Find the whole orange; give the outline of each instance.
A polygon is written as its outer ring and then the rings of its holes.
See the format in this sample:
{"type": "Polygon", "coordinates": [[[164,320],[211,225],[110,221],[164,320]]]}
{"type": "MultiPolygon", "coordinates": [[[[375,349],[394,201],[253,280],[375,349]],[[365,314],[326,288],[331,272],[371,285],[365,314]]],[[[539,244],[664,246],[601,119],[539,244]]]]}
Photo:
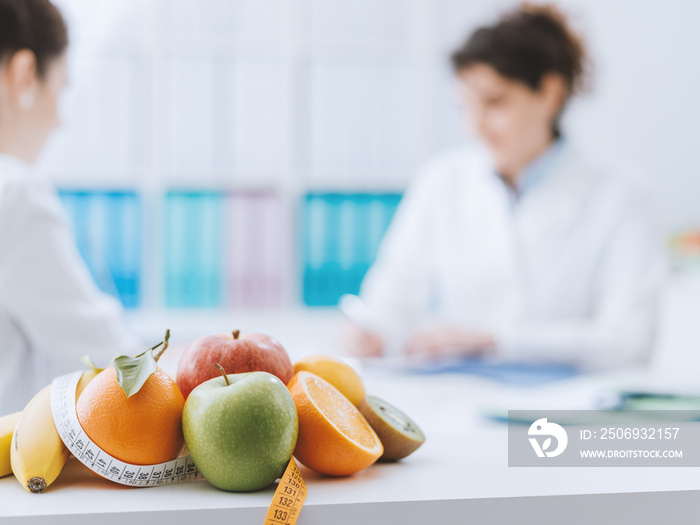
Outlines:
{"type": "Polygon", "coordinates": [[[83,429],[91,440],[103,450],[114,457],[125,462],[140,465],[148,465],[168,461],[177,457],[184,444],[181,422],[184,400],[183,396],[173,379],[160,368],[149,377],[137,393],[128,398],[117,381],[117,374],[114,367],[109,367],[96,376],[88,385],[80,396],[76,405],[78,419],[83,429]]]}
{"type": "Polygon", "coordinates": [[[325,355],[316,354],[307,356],[294,363],[294,373],[304,370],[312,373],[327,381],[356,406],[365,398],[365,389],[360,375],[349,365],[336,357],[325,355]]]}

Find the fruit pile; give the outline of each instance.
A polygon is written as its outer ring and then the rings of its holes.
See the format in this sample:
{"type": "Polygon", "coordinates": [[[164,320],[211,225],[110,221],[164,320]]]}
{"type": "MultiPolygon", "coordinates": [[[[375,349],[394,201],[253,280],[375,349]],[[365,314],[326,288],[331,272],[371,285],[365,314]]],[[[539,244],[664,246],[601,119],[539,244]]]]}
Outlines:
{"type": "MultiPolygon", "coordinates": [[[[104,371],[91,365],[82,375],[76,391],[76,412],[82,430],[100,448],[120,461],[136,465],[151,465],[172,460],[187,452],[205,479],[218,488],[231,491],[254,491],[267,487],[282,475],[292,455],[305,466],[327,476],[348,476],[366,468],[378,460],[395,461],[413,453],[426,439],[412,419],[385,401],[366,394],[362,379],[354,369],[338,358],[322,355],[308,356],[293,365],[285,349],[276,339],[262,334],[243,334],[236,331],[229,335],[213,335],[197,339],[180,358],[175,380],[160,368],[156,362],[168,346],[169,332],[163,342],[135,357],[120,356],[104,371]]],[[[31,400],[24,411],[0,418],[0,477],[12,473],[29,492],[41,492],[56,479],[70,455],[57,432],[51,415],[50,384],[31,400]]]]}

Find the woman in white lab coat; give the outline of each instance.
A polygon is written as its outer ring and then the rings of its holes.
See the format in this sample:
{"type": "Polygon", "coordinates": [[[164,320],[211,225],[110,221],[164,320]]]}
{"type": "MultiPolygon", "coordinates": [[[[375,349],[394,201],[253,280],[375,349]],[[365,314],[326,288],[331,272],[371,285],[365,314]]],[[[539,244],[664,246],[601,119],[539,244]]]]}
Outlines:
{"type": "Polygon", "coordinates": [[[49,134],[58,125],[57,100],[65,83],[67,34],[61,14],[48,0],[0,0],[0,415],[23,407],[30,398],[56,375],[81,368],[80,357],[88,354],[101,364],[115,353],[132,351],[133,343],[121,326],[121,307],[115,300],[99,292],[78,252],[67,219],[54,188],[49,182],[31,171],[31,167],[49,134]]]}
{"type": "Polygon", "coordinates": [[[347,338],[350,352],[364,357],[399,353],[430,355],[490,355],[509,360],[557,361],[591,369],[646,361],[653,343],[660,286],[664,270],[662,251],[646,222],[643,204],[616,175],[596,168],[560,133],[560,118],[569,98],[580,88],[584,71],[584,48],[555,8],[527,6],[506,14],[496,24],[478,29],[451,57],[478,145],[447,154],[431,163],[410,186],[360,291],[368,310],[363,331],[350,328],[347,338]]]}

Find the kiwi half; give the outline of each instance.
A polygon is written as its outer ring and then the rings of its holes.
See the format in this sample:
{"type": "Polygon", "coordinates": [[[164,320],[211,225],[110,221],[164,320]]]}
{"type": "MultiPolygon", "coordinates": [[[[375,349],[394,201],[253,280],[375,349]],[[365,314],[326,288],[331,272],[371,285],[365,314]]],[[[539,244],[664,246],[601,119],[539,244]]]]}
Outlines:
{"type": "Polygon", "coordinates": [[[367,395],[360,403],[358,408],[380,439],[384,448],[384,453],[379,459],[383,461],[393,461],[401,459],[409,455],[419,448],[425,442],[425,436],[416,423],[401,411],[389,403],[374,396],[367,395]]]}

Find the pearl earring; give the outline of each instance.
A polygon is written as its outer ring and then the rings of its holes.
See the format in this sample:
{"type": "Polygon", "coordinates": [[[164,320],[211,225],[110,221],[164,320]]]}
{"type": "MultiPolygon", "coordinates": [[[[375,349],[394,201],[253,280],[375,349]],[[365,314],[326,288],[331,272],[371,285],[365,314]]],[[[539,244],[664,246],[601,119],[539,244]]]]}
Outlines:
{"type": "Polygon", "coordinates": [[[24,92],[20,97],[20,107],[24,109],[28,109],[32,107],[34,103],[34,97],[33,93],[29,92],[24,92]]]}

